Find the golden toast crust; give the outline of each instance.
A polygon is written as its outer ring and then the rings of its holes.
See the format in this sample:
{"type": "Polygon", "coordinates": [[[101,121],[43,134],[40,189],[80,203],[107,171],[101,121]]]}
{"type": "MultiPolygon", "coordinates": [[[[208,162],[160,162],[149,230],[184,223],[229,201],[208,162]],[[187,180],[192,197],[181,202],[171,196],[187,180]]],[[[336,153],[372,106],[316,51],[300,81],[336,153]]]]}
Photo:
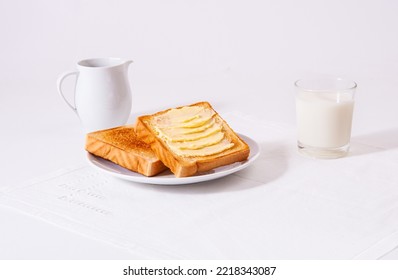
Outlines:
{"type": "Polygon", "coordinates": [[[245,160],[248,158],[250,151],[249,147],[229,126],[219,115],[208,102],[199,102],[188,106],[200,106],[211,109],[215,112],[215,116],[222,124],[223,131],[230,142],[234,143],[233,147],[220,153],[208,156],[193,156],[189,157],[185,156],[180,156],[171,151],[167,145],[157,134],[151,123],[153,118],[163,114],[170,110],[169,109],[150,115],[138,117],[135,127],[137,135],[140,139],[150,145],[157,157],[174,173],[176,177],[184,177],[193,175],[198,172],[208,171],[217,167],[230,164],[236,162],[245,160]]]}
{"type": "Polygon", "coordinates": [[[146,176],[153,176],[161,172],[167,168],[164,165],[155,155],[148,144],[138,139],[133,127],[131,126],[123,126],[114,128],[93,132],[86,135],[86,140],[85,149],[89,152],[97,156],[104,158],[132,171],[140,173],[146,176]]]}

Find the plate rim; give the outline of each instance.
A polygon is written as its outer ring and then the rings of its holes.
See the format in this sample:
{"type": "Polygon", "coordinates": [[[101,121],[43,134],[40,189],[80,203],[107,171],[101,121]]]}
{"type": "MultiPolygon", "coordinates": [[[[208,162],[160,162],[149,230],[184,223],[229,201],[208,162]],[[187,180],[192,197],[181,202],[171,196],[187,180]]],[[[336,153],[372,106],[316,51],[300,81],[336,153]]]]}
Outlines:
{"type": "MultiPolygon", "coordinates": [[[[252,138],[240,133],[236,133],[249,145],[251,151],[247,160],[240,165],[235,166],[229,169],[209,174],[195,175],[187,177],[180,177],[182,178],[174,177],[163,177],[156,176],[148,177],[130,170],[126,169],[123,167],[103,158],[94,155],[88,152],[86,154],[86,159],[91,166],[100,171],[115,177],[125,180],[133,182],[156,185],[179,185],[190,184],[208,181],[218,179],[230,175],[246,168],[252,164],[259,156],[261,152],[261,148],[259,144],[252,138]],[[134,174],[134,177],[127,174],[118,173],[102,167],[95,163],[92,159],[93,157],[98,161],[105,161],[111,165],[117,165],[117,167],[123,168],[128,171],[134,174]],[[253,149],[257,153],[252,154],[253,149]]],[[[228,166],[221,166],[220,168],[228,166]]]]}

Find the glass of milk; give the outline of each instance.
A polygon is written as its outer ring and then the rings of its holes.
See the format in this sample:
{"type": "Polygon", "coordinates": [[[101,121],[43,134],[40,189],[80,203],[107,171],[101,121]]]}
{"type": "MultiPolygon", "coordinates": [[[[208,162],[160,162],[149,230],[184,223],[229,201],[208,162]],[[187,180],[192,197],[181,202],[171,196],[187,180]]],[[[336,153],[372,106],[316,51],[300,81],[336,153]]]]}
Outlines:
{"type": "Polygon", "coordinates": [[[345,156],[349,151],[352,122],[354,103],[354,95],[357,85],[354,81],[347,80],[339,78],[325,78],[321,79],[315,79],[299,80],[295,82],[296,94],[296,106],[298,137],[298,149],[300,153],[317,158],[337,158],[345,156]]]}

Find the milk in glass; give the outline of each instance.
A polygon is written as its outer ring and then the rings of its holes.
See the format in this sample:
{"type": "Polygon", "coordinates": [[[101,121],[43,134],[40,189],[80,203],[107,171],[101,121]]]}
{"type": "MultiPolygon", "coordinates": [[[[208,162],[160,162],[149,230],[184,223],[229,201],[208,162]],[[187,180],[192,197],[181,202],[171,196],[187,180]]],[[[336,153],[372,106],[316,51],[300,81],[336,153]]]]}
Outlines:
{"type": "Polygon", "coordinates": [[[337,148],[348,144],[350,140],[352,119],[353,114],[354,102],[352,95],[336,92],[308,92],[304,91],[297,94],[296,101],[296,105],[298,128],[298,137],[299,145],[322,148],[337,148]]]}

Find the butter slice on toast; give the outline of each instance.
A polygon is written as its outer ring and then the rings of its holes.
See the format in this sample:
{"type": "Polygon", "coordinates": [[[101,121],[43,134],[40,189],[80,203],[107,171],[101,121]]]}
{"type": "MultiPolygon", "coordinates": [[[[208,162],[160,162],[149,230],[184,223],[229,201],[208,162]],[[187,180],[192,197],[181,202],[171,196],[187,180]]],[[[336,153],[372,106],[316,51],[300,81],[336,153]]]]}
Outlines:
{"type": "Polygon", "coordinates": [[[217,167],[226,165],[245,160],[248,158],[250,151],[249,147],[229,126],[212,107],[208,102],[200,102],[194,104],[166,110],[150,115],[138,117],[135,127],[137,135],[140,139],[149,144],[156,155],[177,177],[184,177],[191,176],[199,172],[208,171],[217,167]]]}

